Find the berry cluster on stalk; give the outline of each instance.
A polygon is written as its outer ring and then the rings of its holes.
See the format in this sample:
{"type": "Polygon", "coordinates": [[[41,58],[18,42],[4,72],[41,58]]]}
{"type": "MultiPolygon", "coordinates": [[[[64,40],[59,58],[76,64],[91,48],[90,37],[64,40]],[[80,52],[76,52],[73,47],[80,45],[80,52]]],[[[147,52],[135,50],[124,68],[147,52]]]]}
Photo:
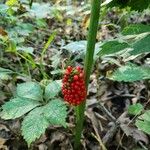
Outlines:
{"type": "Polygon", "coordinates": [[[70,104],[75,106],[78,105],[84,101],[86,97],[86,88],[84,78],[84,73],[83,71],[79,66],[75,67],[68,66],[65,72],[62,82],[63,82],[62,91],[64,98],[64,100],[68,102],[70,104]]]}

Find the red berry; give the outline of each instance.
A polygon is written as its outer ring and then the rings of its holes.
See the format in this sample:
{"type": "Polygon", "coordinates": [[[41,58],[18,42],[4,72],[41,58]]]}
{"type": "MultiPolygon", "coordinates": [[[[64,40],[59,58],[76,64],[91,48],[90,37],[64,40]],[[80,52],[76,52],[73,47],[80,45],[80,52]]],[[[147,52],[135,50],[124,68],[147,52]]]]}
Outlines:
{"type": "Polygon", "coordinates": [[[77,66],[76,69],[80,72],[81,71],[81,67],[79,66],[77,66]]]}
{"type": "Polygon", "coordinates": [[[68,102],[70,104],[75,106],[78,105],[85,100],[86,96],[86,90],[84,78],[84,74],[81,68],[78,66],[74,68],[70,66],[68,66],[65,72],[65,74],[63,78],[63,80],[62,93],[64,97],[64,100],[68,102]]]}
{"type": "Polygon", "coordinates": [[[66,75],[69,75],[70,73],[67,69],[65,72],[66,75]]]}
{"type": "Polygon", "coordinates": [[[73,79],[76,80],[78,80],[80,78],[76,75],[74,75],[73,79]]]}
{"type": "Polygon", "coordinates": [[[84,76],[83,72],[82,74],[81,72],[79,75],[80,78],[83,78],[84,76]]]}
{"type": "Polygon", "coordinates": [[[70,73],[72,71],[72,67],[70,66],[68,66],[67,69],[70,73]]]}

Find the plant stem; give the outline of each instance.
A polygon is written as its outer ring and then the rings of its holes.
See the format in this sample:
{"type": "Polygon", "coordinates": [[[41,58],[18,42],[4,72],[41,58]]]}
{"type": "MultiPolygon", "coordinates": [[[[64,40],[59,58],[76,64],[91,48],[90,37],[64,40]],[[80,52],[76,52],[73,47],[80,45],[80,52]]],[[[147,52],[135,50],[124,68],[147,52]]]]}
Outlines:
{"type": "MultiPolygon", "coordinates": [[[[85,80],[86,86],[88,89],[88,85],[90,76],[92,70],[93,62],[93,57],[95,48],[96,38],[98,26],[99,20],[100,8],[101,0],[92,0],[92,4],[90,21],[88,37],[87,47],[85,59],[84,72],[85,70],[85,80]]],[[[86,102],[83,102],[82,104],[76,107],[76,122],[75,139],[74,148],[75,150],[79,150],[80,148],[80,141],[83,128],[84,116],[85,106],[86,102]]]]}

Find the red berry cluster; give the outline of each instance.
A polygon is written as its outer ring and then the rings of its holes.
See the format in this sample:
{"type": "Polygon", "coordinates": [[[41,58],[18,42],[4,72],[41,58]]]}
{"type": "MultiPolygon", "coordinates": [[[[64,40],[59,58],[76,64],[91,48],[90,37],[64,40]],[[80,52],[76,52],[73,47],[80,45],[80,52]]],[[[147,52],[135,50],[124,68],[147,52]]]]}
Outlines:
{"type": "Polygon", "coordinates": [[[84,78],[84,73],[83,71],[79,66],[75,67],[68,66],[66,70],[64,75],[63,79],[62,83],[63,82],[62,92],[64,97],[64,100],[71,104],[71,105],[75,105],[74,106],[78,105],[85,100],[86,96],[86,88],[84,78]]]}

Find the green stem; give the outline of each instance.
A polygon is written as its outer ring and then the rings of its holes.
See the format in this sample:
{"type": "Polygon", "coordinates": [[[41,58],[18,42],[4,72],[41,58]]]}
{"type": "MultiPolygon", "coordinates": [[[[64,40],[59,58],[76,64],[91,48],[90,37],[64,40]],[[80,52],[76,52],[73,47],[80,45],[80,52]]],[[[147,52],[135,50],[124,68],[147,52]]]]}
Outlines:
{"type": "MultiPolygon", "coordinates": [[[[85,78],[86,86],[88,89],[88,85],[90,76],[92,70],[93,62],[94,49],[95,49],[96,38],[98,26],[99,20],[100,8],[101,0],[92,0],[92,4],[91,13],[89,29],[87,47],[85,59],[84,72],[85,70],[85,78]]],[[[80,141],[83,128],[84,116],[85,106],[86,102],[85,102],[80,105],[76,107],[76,122],[75,139],[74,148],[75,150],[79,150],[80,148],[80,141]]]]}

